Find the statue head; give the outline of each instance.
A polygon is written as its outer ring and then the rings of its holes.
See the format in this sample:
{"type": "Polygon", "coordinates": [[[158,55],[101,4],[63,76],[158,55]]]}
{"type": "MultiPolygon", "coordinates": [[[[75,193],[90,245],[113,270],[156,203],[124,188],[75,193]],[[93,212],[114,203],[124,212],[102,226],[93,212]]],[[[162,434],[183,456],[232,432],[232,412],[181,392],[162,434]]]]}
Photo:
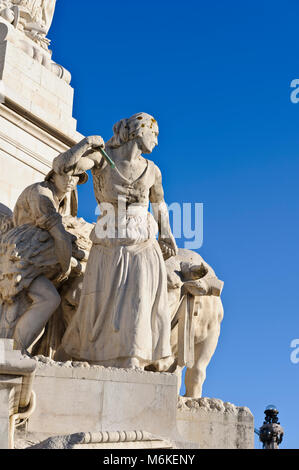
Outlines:
{"type": "Polygon", "coordinates": [[[76,190],[77,185],[79,182],[80,177],[79,176],[75,176],[64,173],[63,174],[53,173],[51,180],[54,184],[60,193],[66,194],[76,190]]]}
{"type": "Polygon", "coordinates": [[[159,131],[157,121],[150,115],[146,113],[138,113],[127,119],[122,119],[113,126],[114,136],[106,143],[106,147],[112,148],[118,148],[127,143],[132,141],[136,141],[142,152],[147,154],[151,153],[155,146],[158,145],[158,137],[159,131]]]}
{"type": "Polygon", "coordinates": [[[70,173],[65,173],[56,171],[53,169],[45,176],[45,181],[48,181],[55,185],[56,189],[60,195],[64,195],[65,199],[70,201],[70,212],[73,217],[77,216],[78,208],[78,203],[77,184],[84,184],[88,179],[87,173],[83,173],[79,175],[74,175],[70,173]]]}
{"type": "Polygon", "coordinates": [[[73,217],[77,216],[78,206],[78,202],[77,185],[83,184],[87,182],[88,176],[86,172],[75,174],[72,170],[68,173],[63,172],[60,168],[58,159],[53,161],[53,169],[46,175],[45,180],[53,183],[60,194],[65,196],[66,200],[70,200],[70,212],[73,217]]]}
{"type": "Polygon", "coordinates": [[[88,176],[86,172],[78,174],[73,174],[73,172],[66,173],[60,170],[57,165],[55,165],[56,162],[54,160],[53,167],[54,167],[46,176],[44,181],[51,181],[60,190],[58,191],[67,193],[76,190],[77,185],[85,184],[88,180],[88,176]]]}

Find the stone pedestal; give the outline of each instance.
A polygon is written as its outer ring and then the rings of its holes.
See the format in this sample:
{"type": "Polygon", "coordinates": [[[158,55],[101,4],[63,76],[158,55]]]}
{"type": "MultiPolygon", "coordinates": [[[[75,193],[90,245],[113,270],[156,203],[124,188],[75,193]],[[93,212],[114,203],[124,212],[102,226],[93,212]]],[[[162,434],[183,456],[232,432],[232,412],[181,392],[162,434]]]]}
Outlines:
{"type": "Polygon", "coordinates": [[[199,444],[190,442],[182,438],[178,432],[176,422],[177,398],[177,377],[173,374],[146,372],[141,370],[108,368],[75,362],[58,363],[46,358],[39,358],[34,383],[34,390],[36,394],[36,409],[26,424],[26,429],[19,429],[17,435],[17,448],[32,447],[32,443],[41,444],[36,448],[137,449],[180,448],[184,449],[199,448],[199,444]]]}
{"type": "Polygon", "coordinates": [[[9,401],[10,391],[9,387],[4,387],[0,379],[0,449],[9,449],[9,401]]]}
{"type": "Polygon", "coordinates": [[[15,397],[18,393],[21,387],[22,379],[21,377],[17,377],[1,376],[0,374],[0,449],[10,449],[10,417],[12,416],[15,402],[15,397]]]}
{"type": "Polygon", "coordinates": [[[229,403],[216,399],[203,398],[195,399],[180,397],[177,412],[177,427],[180,434],[184,440],[200,443],[200,449],[254,449],[254,419],[252,414],[247,407],[239,407],[229,403]]]}
{"type": "Polygon", "coordinates": [[[34,384],[34,389],[37,399],[36,411],[28,421],[27,433],[37,436],[41,441],[51,436],[87,432],[93,433],[101,431],[105,432],[143,430],[156,435],[168,438],[178,440],[176,429],[177,379],[173,374],[145,372],[141,370],[106,368],[98,366],[90,366],[86,363],[56,363],[48,359],[44,359],[45,363],[39,362],[36,372],[34,384]]]}
{"type": "Polygon", "coordinates": [[[51,439],[45,443],[41,444],[41,448],[54,448],[58,446],[92,448],[149,448],[163,445],[181,449],[203,448],[208,449],[234,449],[253,448],[254,429],[253,416],[247,408],[239,407],[217,400],[203,398],[199,400],[177,397],[177,377],[173,374],[145,372],[141,370],[107,368],[75,362],[58,363],[42,357],[38,359],[34,385],[37,405],[34,414],[29,418],[26,429],[18,432],[18,445],[24,447],[51,439]],[[128,439],[135,432],[140,433],[144,436],[152,435],[154,439],[128,439]]]}
{"type": "Polygon", "coordinates": [[[0,339],[0,449],[6,449],[13,446],[13,435],[14,431],[11,417],[17,414],[21,408],[26,409],[30,403],[32,391],[32,384],[36,365],[35,361],[21,355],[21,351],[13,351],[14,340],[0,339]]]}
{"type": "Polygon", "coordinates": [[[72,117],[74,91],[70,85],[64,80],[63,73],[61,79],[44,60],[44,52],[38,55],[37,45],[5,21],[1,19],[0,24],[0,190],[0,202],[12,209],[19,195],[26,186],[42,180],[51,168],[52,161],[56,156],[78,142],[82,137],[76,130],[76,120],[72,117]],[[35,51],[33,58],[31,49],[35,51]]]}

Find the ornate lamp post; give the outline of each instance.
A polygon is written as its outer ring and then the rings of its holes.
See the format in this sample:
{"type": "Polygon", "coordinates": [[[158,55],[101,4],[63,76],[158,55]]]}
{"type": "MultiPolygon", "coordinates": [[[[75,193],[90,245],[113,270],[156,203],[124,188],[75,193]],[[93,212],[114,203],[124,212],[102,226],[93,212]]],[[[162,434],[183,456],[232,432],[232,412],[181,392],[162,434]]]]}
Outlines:
{"type": "Polygon", "coordinates": [[[270,405],[266,407],[265,414],[265,420],[258,433],[264,449],[278,449],[283,439],[284,431],[280,424],[278,420],[278,415],[279,413],[275,405],[270,405]]]}

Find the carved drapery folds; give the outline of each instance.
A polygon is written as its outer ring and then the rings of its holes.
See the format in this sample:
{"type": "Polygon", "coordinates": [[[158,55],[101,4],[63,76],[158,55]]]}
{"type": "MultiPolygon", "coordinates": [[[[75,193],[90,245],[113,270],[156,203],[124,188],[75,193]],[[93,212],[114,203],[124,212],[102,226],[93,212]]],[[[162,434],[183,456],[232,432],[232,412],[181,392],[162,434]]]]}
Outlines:
{"type": "Polygon", "coordinates": [[[56,4],[56,0],[0,0],[0,13],[2,17],[12,24],[18,29],[22,31],[31,39],[45,49],[47,49],[50,42],[46,37],[51,25],[53,18],[56,4]]]}

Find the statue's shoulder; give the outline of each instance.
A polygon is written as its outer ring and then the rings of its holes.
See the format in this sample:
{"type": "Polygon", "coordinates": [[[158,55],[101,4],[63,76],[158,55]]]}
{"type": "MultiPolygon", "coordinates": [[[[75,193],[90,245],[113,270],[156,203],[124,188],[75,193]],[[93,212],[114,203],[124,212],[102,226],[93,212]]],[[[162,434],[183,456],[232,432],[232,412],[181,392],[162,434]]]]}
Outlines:
{"type": "Polygon", "coordinates": [[[0,203],[0,237],[9,230],[13,227],[13,214],[11,210],[6,206],[0,203]]]}
{"type": "Polygon", "coordinates": [[[25,188],[19,197],[17,201],[17,205],[21,203],[25,200],[29,202],[31,201],[29,200],[37,199],[43,196],[48,198],[53,199],[53,190],[52,185],[50,182],[46,181],[41,181],[43,182],[38,182],[31,185],[25,188]]]}
{"type": "Polygon", "coordinates": [[[147,161],[148,165],[148,169],[151,173],[152,174],[156,176],[156,177],[160,177],[161,175],[161,171],[157,165],[151,160],[147,159],[144,159],[147,161]]]}

